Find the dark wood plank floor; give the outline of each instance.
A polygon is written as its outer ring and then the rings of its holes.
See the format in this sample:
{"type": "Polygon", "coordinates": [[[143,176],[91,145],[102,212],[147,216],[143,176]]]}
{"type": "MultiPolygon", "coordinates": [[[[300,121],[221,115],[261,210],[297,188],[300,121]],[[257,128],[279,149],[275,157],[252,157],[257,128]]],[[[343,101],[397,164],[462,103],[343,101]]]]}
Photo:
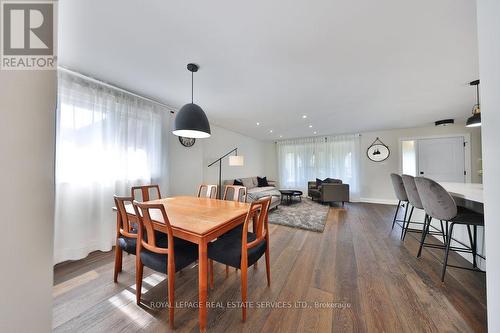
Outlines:
{"type": "MultiPolygon", "coordinates": [[[[409,236],[403,244],[399,239],[399,229],[389,233],[394,206],[353,203],[342,208],[331,208],[324,233],[316,233],[271,224],[271,254],[272,286],[267,288],[263,257],[258,268],[249,272],[249,301],[255,302],[249,311],[246,324],[241,322],[241,310],[234,307],[240,299],[240,276],[233,269],[226,280],[223,265],[215,264],[215,289],[209,292],[209,301],[214,302],[208,312],[208,330],[212,332],[238,331],[261,332],[486,332],[486,290],[484,274],[450,268],[444,284],[440,282],[441,250],[424,250],[422,259],[415,258],[418,247],[416,239],[409,236]]],[[[54,332],[134,332],[141,329],[152,332],[168,332],[168,312],[164,305],[167,298],[166,276],[145,269],[143,306],[136,306],[134,298],[134,256],[124,256],[124,268],[117,285],[112,282],[113,252],[106,253],[96,252],[85,259],[56,266],[54,276],[54,332]]],[[[197,301],[197,267],[186,269],[176,275],[176,300],[181,307],[175,311],[176,332],[197,332],[198,316],[194,307],[197,301]]],[[[454,253],[450,260],[464,264],[464,260],[454,253]]]]}

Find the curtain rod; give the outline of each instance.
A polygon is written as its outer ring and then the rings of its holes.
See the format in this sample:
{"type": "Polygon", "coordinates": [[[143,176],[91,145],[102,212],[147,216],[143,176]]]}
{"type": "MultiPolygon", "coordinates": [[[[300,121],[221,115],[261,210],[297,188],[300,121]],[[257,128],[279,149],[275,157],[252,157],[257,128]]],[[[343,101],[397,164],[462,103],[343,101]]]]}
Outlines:
{"type": "Polygon", "coordinates": [[[171,113],[175,113],[176,109],[170,106],[151,98],[143,96],[139,94],[123,88],[117,86],[98,79],[92,77],[61,66],[58,66],[58,70],[61,70],[90,81],[100,84],[119,91],[139,98],[159,105],[163,107],[168,109],[171,113]]]}

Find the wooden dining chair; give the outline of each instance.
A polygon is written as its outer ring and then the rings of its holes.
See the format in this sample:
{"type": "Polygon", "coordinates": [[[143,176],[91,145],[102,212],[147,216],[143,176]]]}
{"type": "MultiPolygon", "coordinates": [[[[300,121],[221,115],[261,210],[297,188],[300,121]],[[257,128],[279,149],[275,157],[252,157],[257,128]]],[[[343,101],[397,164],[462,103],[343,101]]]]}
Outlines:
{"type": "Polygon", "coordinates": [[[226,185],[224,191],[223,200],[229,200],[233,201],[246,202],[247,194],[247,188],[243,186],[233,185],[226,185]]]}
{"type": "Polygon", "coordinates": [[[145,202],[148,201],[161,198],[161,195],[159,185],[153,184],[149,185],[147,185],[135,186],[131,187],[131,195],[133,199],[133,200],[145,202]],[[151,197],[151,193],[152,189],[155,193],[156,192],[154,197],[151,197]],[[140,195],[141,200],[139,200],[138,194],[140,193],[141,197],[140,195]]]}
{"type": "Polygon", "coordinates": [[[218,186],[216,185],[211,185],[203,184],[199,186],[198,193],[197,197],[204,197],[208,198],[215,199],[217,198],[218,190],[218,186]]]}
{"type": "Polygon", "coordinates": [[[125,207],[126,203],[132,204],[133,200],[133,197],[117,196],[115,194],[114,199],[117,212],[117,223],[116,230],[115,253],[114,280],[115,284],[117,281],[118,275],[122,270],[122,265],[123,251],[124,251],[130,254],[136,254],[137,226],[137,224],[131,221],[128,216],[125,207]]]}
{"type": "Polygon", "coordinates": [[[213,288],[213,260],[225,264],[241,270],[242,315],[243,321],[246,321],[247,280],[248,267],[254,265],[265,253],[267,281],[269,287],[271,282],[270,271],[269,239],[268,216],[268,212],[271,201],[271,197],[267,197],[262,199],[252,202],[245,219],[243,226],[243,231],[240,237],[235,236],[219,238],[215,241],[208,244],[208,251],[210,277],[210,287],[213,288]],[[249,224],[253,222],[255,217],[254,232],[248,232],[249,224]]]}
{"type": "Polygon", "coordinates": [[[174,314],[175,304],[174,289],[175,273],[186,267],[198,259],[198,248],[196,244],[174,237],[173,233],[164,205],[160,204],[141,203],[133,201],[134,210],[138,219],[138,240],[137,245],[136,268],[136,303],[140,305],[143,274],[143,266],[168,275],[168,289],[169,319],[170,327],[174,329],[174,314]],[[166,238],[159,238],[158,234],[166,235],[166,238]]]}

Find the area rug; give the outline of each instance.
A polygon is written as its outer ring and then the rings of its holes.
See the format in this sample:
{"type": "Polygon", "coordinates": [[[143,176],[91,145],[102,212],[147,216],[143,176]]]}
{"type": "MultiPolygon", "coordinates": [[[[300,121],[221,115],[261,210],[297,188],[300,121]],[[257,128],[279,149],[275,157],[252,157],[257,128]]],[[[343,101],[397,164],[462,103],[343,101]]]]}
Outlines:
{"type": "Polygon", "coordinates": [[[329,209],[329,205],[323,205],[319,203],[315,202],[308,198],[302,198],[302,202],[294,202],[289,205],[282,204],[276,209],[271,210],[268,217],[269,223],[318,232],[323,232],[325,225],[329,209]]]}

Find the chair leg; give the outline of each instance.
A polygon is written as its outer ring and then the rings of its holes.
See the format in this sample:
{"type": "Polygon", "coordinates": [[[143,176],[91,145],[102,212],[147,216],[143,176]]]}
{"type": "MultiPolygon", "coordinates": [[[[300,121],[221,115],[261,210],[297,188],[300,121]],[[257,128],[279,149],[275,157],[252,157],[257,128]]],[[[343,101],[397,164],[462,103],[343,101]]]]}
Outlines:
{"type": "Polygon", "coordinates": [[[422,231],[422,235],[418,252],[417,257],[418,259],[421,255],[421,254],[427,233],[429,229],[430,221],[430,216],[427,215],[424,223],[425,223],[422,231]]]}
{"type": "Polygon", "coordinates": [[[391,230],[393,230],[396,220],[399,210],[401,202],[402,201],[399,201],[397,206],[393,221],[392,225],[391,230]]]}
{"type": "Polygon", "coordinates": [[[266,272],[268,285],[269,287],[271,283],[270,268],[270,254],[269,247],[266,247],[265,255],[266,265],[266,272]]]}
{"type": "Polygon", "coordinates": [[[477,265],[476,260],[476,251],[474,241],[470,227],[470,225],[467,225],[467,228],[469,239],[470,242],[473,259],[473,266],[475,269],[477,265]]]}
{"type": "Polygon", "coordinates": [[[175,266],[173,262],[168,265],[167,271],[168,269],[168,287],[169,309],[169,325],[171,329],[174,329],[174,321],[175,299],[174,291],[175,279],[175,266]]]}
{"type": "Polygon", "coordinates": [[[474,266],[472,267],[477,268],[477,263],[476,259],[477,253],[477,227],[475,224],[473,227],[473,243],[474,245],[473,250],[474,258],[473,262],[474,266]]]}
{"type": "Polygon", "coordinates": [[[210,277],[210,289],[213,289],[214,287],[214,280],[213,276],[214,276],[213,264],[213,260],[211,258],[209,261],[209,266],[208,266],[210,277]]]}
{"type": "MultiPolygon", "coordinates": [[[[404,240],[404,237],[408,228],[409,228],[411,219],[414,209],[413,205],[412,207],[408,218],[408,222],[407,220],[406,225],[405,227],[405,223],[403,220],[403,227],[401,231],[401,240],[404,240]]],[[[406,218],[406,214],[405,212],[405,216],[406,218]]]]}
{"type": "Polygon", "coordinates": [[[137,260],[136,263],[136,302],[139,306],[140,303],[142,290],[143,270],[143,266],[142,262],[139,261],[141,260],[137,260]]]}
{"type": "Polygon", "coordinates": [[[246,311],[247,303],[246,305],[247,299],[247,265],[241,267],[241,283],[242,303],[242,321],[245,322],[246,320],[246,311]]]}
{"type": "Polygon", "coordinates": [[[442,272],[441,281],[444,282],[444,278],[445,276],[446,270],[449,254],[449,252],[451,244],[453,229],[454,223],[451,223],[450,226],[449,232],[447,232],[448,237],[447,238],[446,250],[443,265],[442,272]]]}
{"type": "Polygon", "coordinates": [[[114,276],[114,282],[117,283],[118,273],[121,272],[122,268],[122,263],[123,251],[119,245],[116,245],[115,248],[115,257],[114,276]]]}
{"type": "Polygon", "coordinates": [[[443,242],[445,245],[447,241],[446,236],[444,231],[443,222],[444,221],[440,220],[441,231],[443,239],[443,242]]]}

